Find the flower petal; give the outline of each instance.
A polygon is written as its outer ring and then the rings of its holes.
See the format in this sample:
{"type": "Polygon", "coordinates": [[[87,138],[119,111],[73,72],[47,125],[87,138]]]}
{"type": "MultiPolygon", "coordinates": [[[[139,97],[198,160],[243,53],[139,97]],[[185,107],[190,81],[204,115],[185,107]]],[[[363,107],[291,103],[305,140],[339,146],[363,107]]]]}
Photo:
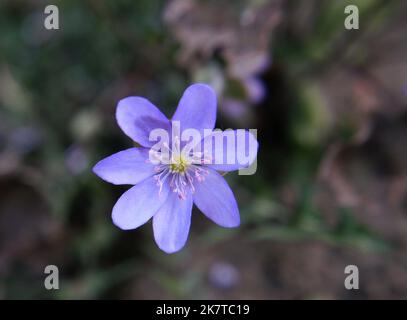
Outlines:
{"type": "Polygon", "coordinates": [[[180,250],[185,244],[187,240],[189,232],[191,220],[191,214],[193,202],[192,195],[187,196],[187,198],[182,200],[174,193],[171,193],[168,197],[165,204],[160,208],[153,218],[153,227],[155,240],[160,249],[168,253],[173,253],[180,250]]]}
{"type": "Polygon", "coordinates": [[[209,129],[213,129],[216,121],[216,115],[217,101],[215,92],[210,86],[203,84],[193,84],[186,89],[172,118],[173,121],[179,121],[181,125],[181,132],[185,129],[193,128],[198,130],[209,129]]]}
{"type": "Polygon", "coordinates": [[[239,210],[234,196],[232,191],[223,177],[218,173],[212,169],[208,169],[209,173],[205,177],[204,181],[195,183],[195,192],[193,197],[195,205],[210,219],[219,225],[225,227],[237,227],[240,223],[239,210]]]}
{"type": "Polygon", "coordinates": [[[151,177],[134,186],[123,194],[116,203],[112,212],[112,218],[115,225],[124,230],[135,229],[148,221],[160,208],[165,202],[168,196],[169,190],[169,186],[165,183],[161,192],[159,195],[159,188],[156,184],[156,182],[153,177],[151,177]]]}
{"type": "Polygon", "coordinates": [[[210,156],[212,162],[207,166],[219,171],[227,172],[241,169],[249,167],[253,163],[257,156],[258,147],[258,143],[254,135],[250,132],[246,130],[241,129],[239,130],[231,130],[219,131],[215,130],[212,134],[204,138],[202,142],[202,147],[205,151],[205,154],[210,156]]]}
{"type": "Polygon", "coordinates": [[[116,153],[98,162],[93,168],[93,172],[105,181],[118,185],[123,184],[130,184],[134,185],[154,175],[154,165],[148,162],[149,157],[149,153],[148,149],[142,148],[131,148],[126,150],[116,153]]]}
{"type": "Polygon", "coordinates": [[[150,132],[155,129],[165,129],[169,133],[170,122],[161,111],[150,102],[148,100],[141,97],[128,97],[119,101],[116,111],[116,118],[119,125],[126,135],[127,135],[136,142],[146,147],[152,147],[156,142],[154,141],[149,141],[150,132]]]}

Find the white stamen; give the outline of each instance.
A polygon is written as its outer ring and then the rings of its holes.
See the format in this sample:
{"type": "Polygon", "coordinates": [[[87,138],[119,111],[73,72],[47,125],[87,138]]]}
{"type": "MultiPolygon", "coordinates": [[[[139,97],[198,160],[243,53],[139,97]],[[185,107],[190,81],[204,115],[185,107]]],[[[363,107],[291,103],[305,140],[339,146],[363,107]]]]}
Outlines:
{"type": "Polygon", "coordinates": [[[204,181],[206,176],[209,172],[202,165],[211,163],[212,157],[202,152],[196,152],[180,150],[180,141],[177,135],[174,139],[173,150],[165,142],[163,145],[166,151],[170,151],[170,156],[168,160],[168,153],[155,151],[152,152],[152,156],[154,160],[158,160],[160,164],[156,165],[154,169],[155,173],[154,178],[157,182],[157,186],[159,187],[159,194],[161,193],[163,186],[167,179],[171,190],[178,195],[179,199],[185,200],[189,192],[194,193],[195,191],[194,183],[204,181]]]}

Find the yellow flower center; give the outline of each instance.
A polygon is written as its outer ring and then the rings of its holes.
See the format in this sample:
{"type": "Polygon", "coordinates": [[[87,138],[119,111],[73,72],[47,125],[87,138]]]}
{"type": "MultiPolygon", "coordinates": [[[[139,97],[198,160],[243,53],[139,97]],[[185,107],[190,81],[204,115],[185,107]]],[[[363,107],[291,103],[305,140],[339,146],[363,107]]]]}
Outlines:
{"type": "Polygon", "coordinates": [[[185,173],[189,165],[189,163],[185,158],[180,155],[181,156],[175,157],[172,159],[172,163],[169,165],[171,173],[185,173]]]}

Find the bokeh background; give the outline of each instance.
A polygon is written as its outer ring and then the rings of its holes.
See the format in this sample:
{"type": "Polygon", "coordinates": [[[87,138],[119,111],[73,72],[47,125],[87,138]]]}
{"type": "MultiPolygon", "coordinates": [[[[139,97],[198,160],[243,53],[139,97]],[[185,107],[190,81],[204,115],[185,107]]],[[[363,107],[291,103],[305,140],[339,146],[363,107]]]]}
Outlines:
{"type": "Polygon", "coordinates": [[[350,1],[302,0],[174,1],[126,0],[105,1],[95,0],[43,1],[2,0],[0,4],[0,298],[99,299],[211,298],[290,299],[358,299],[407,298],[407,90],[407,2],[399,0],[356,0],[350,1]],[[111,223],[111,207],[128,186],[113,186],[92,175],[91,168],[99,159],[133,145],[116,124],[114,116],[117,100],[130,95],[145,96],[171,116],[184,89],[193,82],[207,82],[216,89],[219,99],[217,128],[257,128],[260,145],[257,174],[250,176],[226,175],[240,205],[242,224],[238,229],[224,229],[215,225],[198,212],[193,211],[192,228],[187,246],[180,252],[171,256],[161,252],[154,243],[151,224],[124,233],[111,223]],[[349,4],[358,5],[360,12],[360,30],[344,30],[344,7],[349,4]],[[60,274],[60,290],[48,291],[43,287],[45,265],[58,265],[60,274]],[[351,264],[358,265],[360,274],[360,289],[351,291],[344,289],[344,267],[351,264]],[[44,30],[44,9],[49,3],[59,6],[60,30],[44,30]]]}

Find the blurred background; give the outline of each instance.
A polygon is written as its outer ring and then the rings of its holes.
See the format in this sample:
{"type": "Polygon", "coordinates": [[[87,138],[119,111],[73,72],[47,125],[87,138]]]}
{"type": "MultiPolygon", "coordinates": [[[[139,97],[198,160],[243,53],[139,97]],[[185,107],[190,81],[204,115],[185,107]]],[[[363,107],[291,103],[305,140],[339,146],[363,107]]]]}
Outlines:
{"type": "Polygon", "coordinates": [[[124,299],[197,298],[252,299],[353,299],[407,298],[407,1],[370,0],[336,1],[312,0],[253,0],[223,1],[176,0],[172,1],[128,0],[105,1],[87,0],[51,1],[59,7],[60,30],[46,30],[44,9],[48,0],[2,0],[0,4],[0,299],[33,298],[68,299],[103,298],[124,299]],[[193,212],[191,235],[185,248],[177,254],[167,255],[159,250],[153,240],[151,223],[133,231],[123,232],[112,224],[110,214],[115,201],[129,186],[112,186],[95,176],[90,169],[99,159],[132,146],[130,139],[121,132],[114,117],[117,100],[130,95],[145,96],[170,116],[185,88],[193,82],[207,82],[215,88],[219,97],[217,128],[257,128],[260,145],[257,174],[250,176],[226,175],[241,209],[242,226],[236,229],[224,229],[215,225],[197,211],[193,212]],[[360,290],[345,290],[343,269],[350,264],[360,267],[360,290]],[[48,291],[44,288],[44,267],[50,264],[59,266],[60,290],[48,291]],[[360,13],[360,30],[346,30],[344,9],[347,4],[357,5],[360,13]]]}

